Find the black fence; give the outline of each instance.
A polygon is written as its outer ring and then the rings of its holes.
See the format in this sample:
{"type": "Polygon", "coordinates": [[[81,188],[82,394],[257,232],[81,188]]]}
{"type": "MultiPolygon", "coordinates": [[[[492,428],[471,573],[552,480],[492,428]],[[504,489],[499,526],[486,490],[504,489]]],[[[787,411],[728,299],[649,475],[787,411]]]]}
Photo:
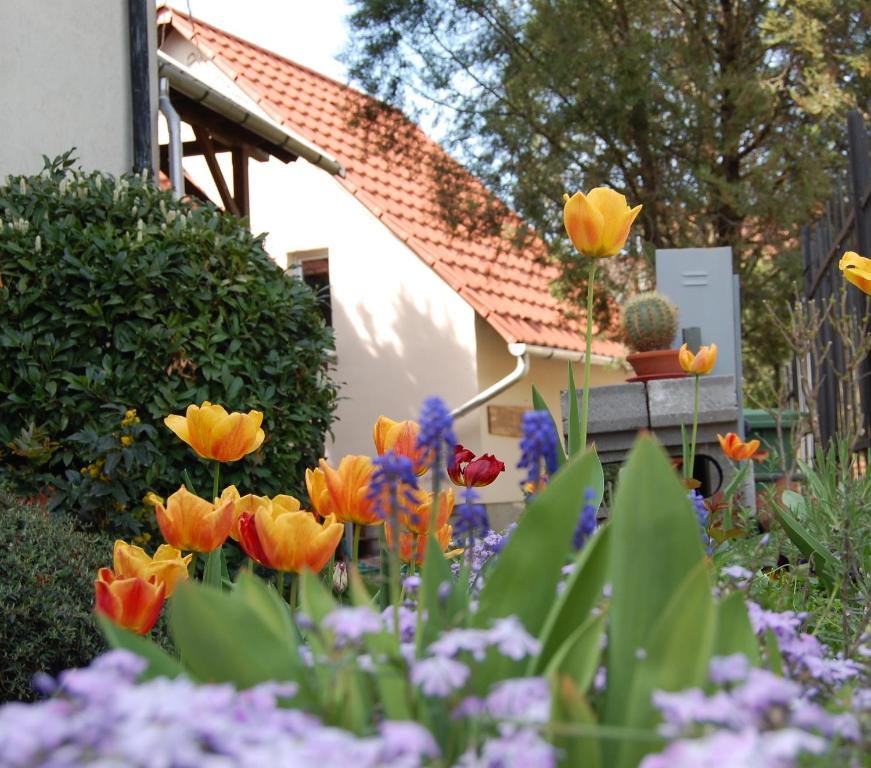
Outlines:
{"type": "Polygon", "coordinates": [[[817,223],[803,227],[804,295],[824,311],[831,306],[831,312],[821,325],[818,340],[818,362],[813,373],[819,386],[816,403],[807,403],[808,408],[815,408],[818,421],[818,436],[824,448],[838,434],[852,434],[856,439],[853,450],[868,451],[871,420],[871,360],[866,356],[849,377],[844,375],[852,350],[845,347],[843,328],[851,324],[862,334],[871,332],[867,325],[869,300],[861,291],[848,285],[846,295],[842,294],[846,282],[838,269],[838,263],[844,251],[851,250],[871,259],[871,154],[867,129],[860,111],[851,111],[847,120],[848,146],[848,179],[846,187],[839,185],[836,194],[826,205],[824,215],[817,223]]]}

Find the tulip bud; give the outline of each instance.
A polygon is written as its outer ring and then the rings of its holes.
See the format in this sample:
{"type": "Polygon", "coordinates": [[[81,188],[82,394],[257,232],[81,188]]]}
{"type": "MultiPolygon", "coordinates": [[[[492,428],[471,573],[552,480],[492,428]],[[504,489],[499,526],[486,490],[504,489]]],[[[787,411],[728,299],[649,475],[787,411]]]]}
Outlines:
{"type": "Polygon", "coordinates": [[[338,561],[335,566],[332,578],[332,589],[337,594],[342,594],[348,589],[348,578],[347,567],[344,561],[338,561]]]}

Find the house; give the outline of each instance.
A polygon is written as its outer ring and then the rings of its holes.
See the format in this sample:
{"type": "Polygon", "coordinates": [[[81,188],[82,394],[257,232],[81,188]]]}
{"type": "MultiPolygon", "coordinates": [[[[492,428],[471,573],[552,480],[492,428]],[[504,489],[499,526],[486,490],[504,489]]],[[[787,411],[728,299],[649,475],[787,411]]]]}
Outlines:
{"type": "MultiPolygon", "coordinates": [[[[205,84],[315,145],[340,164],[344,174],[331,174],[303,159],[286,165],[274,158],[251,165],[248,176],[252,230],[268,232],[266,247],[276,261],[329,293],[328,317],[336,338],[335,380],[341,385],[341,398],[329,454],[334,460],[347,453],[373,453],[372,425],[380,413],[395,419],[416,418],[423,398],[437,393],[459,414],[455,423],[458,440],[476,453],[491,452],[504,461],[509,470],[481,494],[492,513],[511,510],[521,500],[518,439],[520,414],[531,407],[531,386],[536,385],[555,414],[560,412],[560,390],[566,386],[566,362],[583,359],[582,326],[568,319],[548,290],[557,269],[536,259],[543,243],[519,252],[504,239],[457,233],[439,218],[434,168],[368,143],[365,128],[347,119],[354,109],[371,103],[371,98],[345,85],[178,11],[161,7],[157,17],[160,55],[205,84]]],[[[625,379],[622,344],[599,338],[593,344],[592,385],[619,383],[625,379]]],[[[222,198],[201,158],[185,158],[184,173],[217,202],[222,198]]],[[[427,151],[451,160],[421,131],[397,114],[397,130],[408,131],[427,151]]]]}

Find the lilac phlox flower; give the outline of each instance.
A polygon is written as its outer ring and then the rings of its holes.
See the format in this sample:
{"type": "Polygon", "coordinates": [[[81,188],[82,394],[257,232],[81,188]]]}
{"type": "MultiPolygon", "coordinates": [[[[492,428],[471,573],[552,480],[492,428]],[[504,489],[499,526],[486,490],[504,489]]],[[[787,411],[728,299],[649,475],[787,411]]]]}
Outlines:
{"type": "MultiPolygon", "coordinates": [[[[417,623],[417,611],[401,604],[398,608],[400,642],[414,642],[417,623]]],[[[391,606],[387,606],[381,614],[383,625],[387,632],[394,633],[393,618],[393,610],[391,606]]]]}
{"type": "Polygon", "coordinates": [[[558,470],[557,453],[557,437],[552,419],[549,413],[545,411],[526,411],[522,417],[522,426],[523,436],[520,443],[521,457],[517,468],[527,469],[526,482],[537,486],[541,475],[542,463],[547,475],[552,475],[558,470]]]}
{"type": "Polygon", "coordinates": [[[651,698],[653,704],[661,713],[664,721],[659,730],[664,736],[675,737],[683,733],[692,725],[705,723],[726,726],[739,726],[745,724],[742,713],[736,711],[734,701],[725,692],[718,692],[708,698],[701,689],[692,688],[676,692],[654,691],[651,698]]]}
{"type": "Polygon", "coordinates": [[[429,646],[429,652],[435,656],[446,658],[452,658],[463,652],[469,652],[476,661],[481,661],[485,658],[487,650],[491,642],[489,630],[465,629],[460,628],[445,632],[429,646]]]}
{"type": "Polygon", "coordinates": [[[861,656],[864,658],[871,658],[871,646],[867,645],[860,645],[857,649],[857,655],[861,656]]]}
{"type": "Polygon", "coordinates": [[[806,615],[790,611],[776,612],[766,610],[753,601],[747,601],[746,605],[751,623],[756,634],[761,635],[770,629],[775,635],[779,641],[795,637],[806,615]]]}
{"type": "Polygon", "coordinates": [[[421,585],[421,579],[419,575],[411,575],[404,578],[403,583],[403,588],[408,596],[412,597],[416,595],[421,585]]]}
{"type": "Polygon", "coordinates": [[[745,655],[740,653],[736,653],[728,656],[713,657],[709,664],[709,677],[711,681],[718,684],[731,683],[747,679],[750,669],[750,665],[749,661],[745,655]]]}
{"type": "Polygon", "coordinates": [[[584,495],[584,504],[582,510],[573,538],[573,545],[576,550],[580,550],[596,529],[598,505],[594,503],[596,498],[596,491],[592,488],[586,488],[584,495]]]}
{"type": "Polygon", "coordinates": [[[382,738],[382,748],[381,759],[385,765],[397,765],[402,761],[408,761],[410,757],[416,759],[416,762],[408,762],[408,766],[419,765],[423,758],[434,758],[440,756],[440,751],[436,742],[432,735],[424,726],[412,721],[384,721],[379,727],[379,731],[382,738]]]}
{"type": "Polygon", "coordinates": [[[534,729],[522,728],[504,732],[497,737],[484,741],[477,752],[472,748],[461,756],[455,768],[554,768],[557,764],[557,752],[553,745],[545,741],[534,729]]]}
{"type": "Polygon", "coordinates": [[[417,500],[415,493],[418,487],[417,479],[411,459],[390,451],[373,459],[374,470],[371,477],[366,498],[373,501],[375,512],[379,517],[395,526],[399,511],[393,504],[400,505],[405,501],[409,507],[416,508],[417,500]]]}
{"type": "Polygon", "coordinates": [[[499,653],[514,660],[519,660],[527,656],[537,655],[541,649],[541,643],[535,638],[530,635],[517,617],[512,615],[507,617],[495,620],[487,634],[489,643],[495,646],[499,653]]]}
{"type": "Polygon", "coordinates": [[[361,640],[364,635],[377,633],[384,630],[384,624],[380,616],[370,608],[365,606],[357,607],[338,607],[331,612],[322,620],[322,626],[333,633],[338,644],[343,645],[349,643],[355,643],[361,640]]]}
{"type": "Polygon", "coordinates": [[[749,570],[739,565],[727,566],[721,569],[721,573],[735,582],[736,586],[741,589],[747,586],[753,578],[753,573],[749,570]]]}
{"type": "Polygon", "coordinates": [[[432,656],[412,663],[410,676],[413,684],[420,688],[424,695],[439,698],[447,697],[461,688],[469,677],[470,671],[466,664],[444,656],[432,656]]]}
{"type": "Polygon", "coordinates": [[[441,398],[433,396],[426,399],[423,403],[419,420],[420,429],[417,440],[417,448],[429,450],[434,458],[433,465],[440,471],[449,455],[451,455],[457,442],[453,429],[453,419],[445,403],[441,398]]]}
{"type": "Polygon", "coordinates": [[[711,554],[713,550],[713,541],[708,534],[709,512],[704,502],[704,498],[695,490],[689,490],[688,497],[693,505],[701,531],[701,540],[707,554],[711,554]]]}
{"type": "Polygon", "coordinates": [[[825,656],[826,648],[816,637],[807,633],[800,633],[795,635],[786,634],[779,640],[778,644],[781,652],[794,667],[804,666],[809,658],[821,659],[825,656]]]}
{"type": "MultiPolygon", "coordinates": [[[[491,530],[487,531],[481,538],[476,538],[470,547],[466,547],[465,560],[469,567],[469,584],[472,594],[477,594],[482,585],[480,577],[482,571],[502,550],[516,524],[512,524],[501,534],[491,530]]],[[[455,559],[452,564],[452,571],[455,576],[459,574],[461,565],[459,561],[455,559]]]]}
{"type": "Polygon", "coordinates": [[[604,666],[600,666],[597,670],[594,676],[592,685],[594,690],[598,692],[601,692],[605,690],[607,682],[607,668],[604,666]]]}
{"type": "Polygon", "coordinates": [[[834,714],[827,711],[818,704],[802,699],[794,704],[790,717],[790,725],[806,730],[816,730],[828,738],[838,737],[851,741],[858,741],[860,737],[860,732],[858,720],[852,713],[846,713],[834,714]]]}
{"type": "Polygon", "coordinates": [[[485,506],[479,503],[480,495],[475,488],[468,486],[462,490],[463,502],[455,508],[453,516],[453,530],[454,536],[461,540],[466,539],[474,539],[483,535],[489,528],[489,521],[485,506]]]}
{"type": "Polygon", "coordinates": [[[860,688],[853,691],[852,696],[852,706],[854,710],[858,712],[871,711],[871,688],[860,688]]]}
{"type": "Polygon", "coordinates": [[[675,741],[661,753],[645,756],[638,768],[793,768],[796,759],[802,752],[821,753],[827,745],[823,739],[796,729],[789,729],[761,733],[749,727],[739,732],[717,731],[701,739],[675,741]]]}
{"type": "Polygon", "coordinates": [[[478,717],[487,710],[484,700],[476,696],[470,696],[463,699],[454,709],[451,714],[452,719],[458,720],[470,717],[478,717]]]}
{"type": "Polygon", "coordinates": [[[508,720],[514,723],[520,722],[529,725],[547,723],[550,717],[551,694],[549,685],[545,677],[525,677],[500,681],[492,688],[485,701],[486,712],[495,720],[508,720]]]}
{"type": "Polygon", "coordinates": [[[774,707],[787,707],[801,695],[801,687],[798,683],[779,676],[767,670],[752,667],[745,682],[735,688],[731,694],[737,706],[747,711],[762,715],[774,707]]]}
{"type": "Polygon", "coordinates": [[[804,666],[812,677],[821,682],[830,685],[839,685],[855,677],[861,673],[862,667],[854,661],[841,658],[817,658],[813,656],[807,656],[803,658],[804,666]]]}

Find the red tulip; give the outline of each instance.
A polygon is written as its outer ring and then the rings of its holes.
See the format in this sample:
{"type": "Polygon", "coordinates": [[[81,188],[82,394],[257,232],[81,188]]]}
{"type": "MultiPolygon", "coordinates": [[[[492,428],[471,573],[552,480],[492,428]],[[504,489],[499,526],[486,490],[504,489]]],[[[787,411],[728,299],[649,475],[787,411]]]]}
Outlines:
{"type": "Polygon", "coordinates": [[[453,483],[460,486],[475,487],[482,487],[491,484],[501,472],[505,471],[505,464],[497,459],[491,454],[486,454],[476,457],[472,452],[461,445],[456,445],[454,455],[448,466],[448,474],[453,483]]]}

